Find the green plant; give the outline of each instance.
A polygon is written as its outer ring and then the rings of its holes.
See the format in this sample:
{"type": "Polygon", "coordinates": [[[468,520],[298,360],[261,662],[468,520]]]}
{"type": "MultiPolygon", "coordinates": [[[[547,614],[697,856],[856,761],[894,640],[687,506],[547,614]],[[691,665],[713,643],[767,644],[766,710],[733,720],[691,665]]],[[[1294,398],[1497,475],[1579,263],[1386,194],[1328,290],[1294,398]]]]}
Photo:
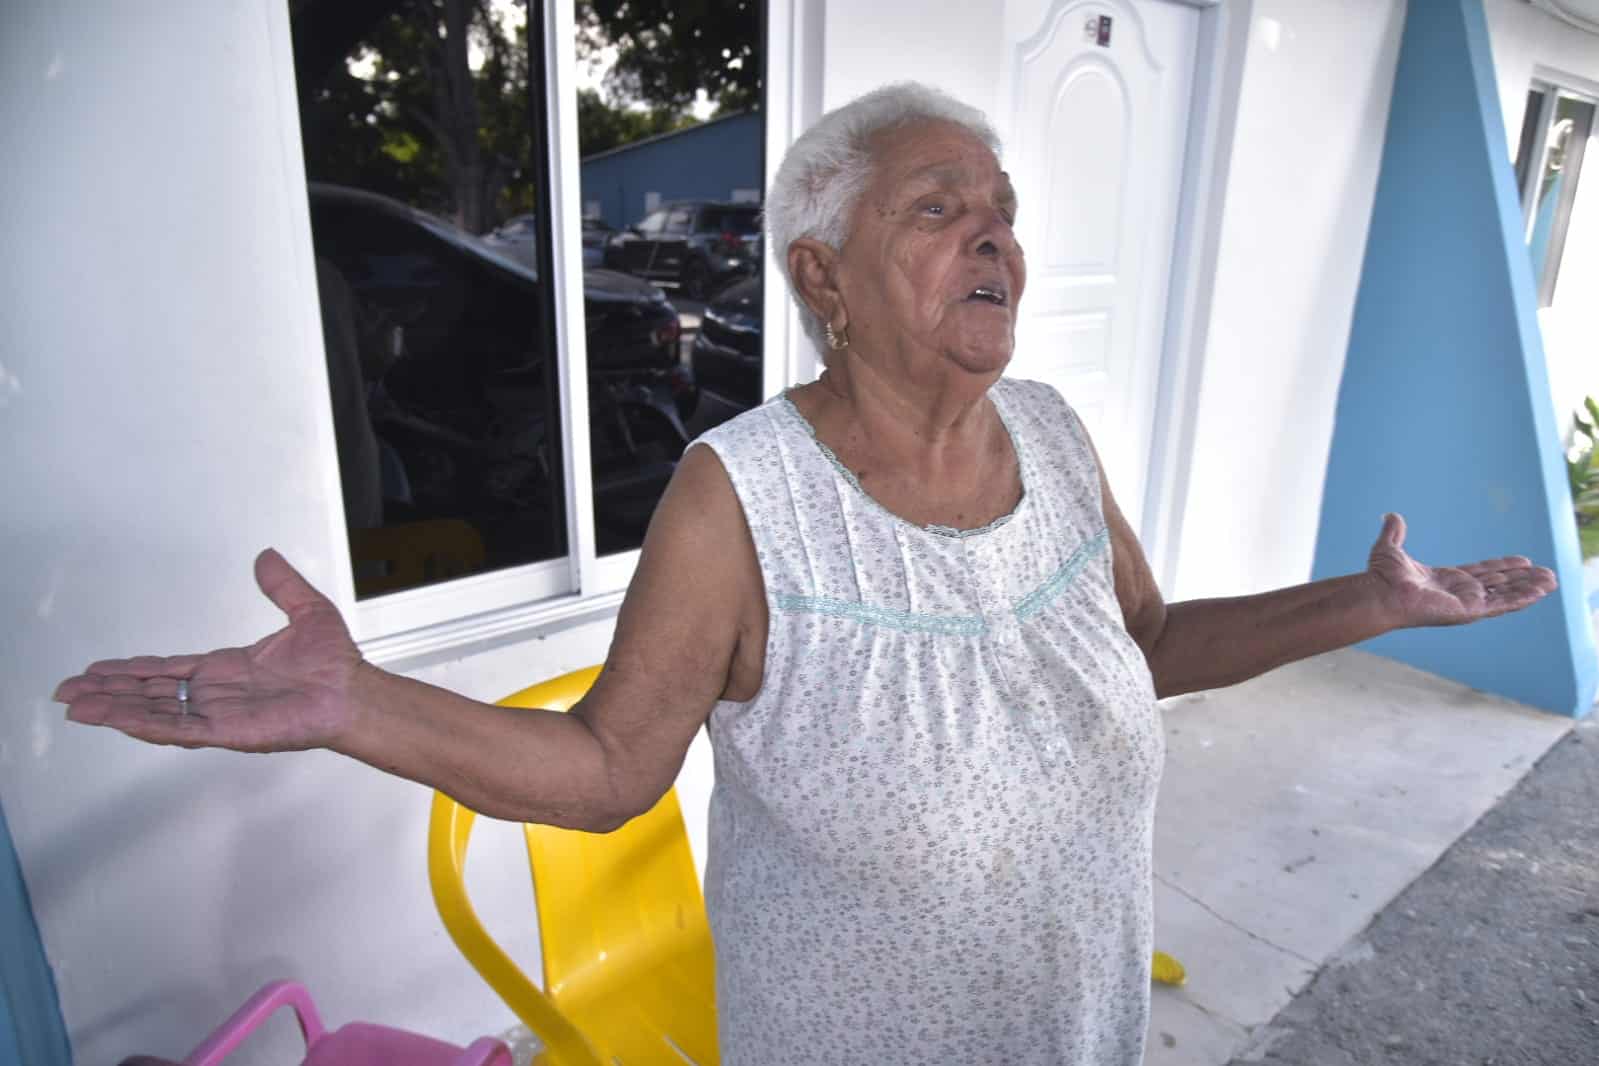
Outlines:
{"type": "Polygon", "coordinates": [[[1599,453],[1599,405],[1592,396],[1584,399],[1584,408],[1575,413],[1570,447],[1567,453],[1568,476],[1582,555],[1585,560],[1599,555],[1599,453]]]}

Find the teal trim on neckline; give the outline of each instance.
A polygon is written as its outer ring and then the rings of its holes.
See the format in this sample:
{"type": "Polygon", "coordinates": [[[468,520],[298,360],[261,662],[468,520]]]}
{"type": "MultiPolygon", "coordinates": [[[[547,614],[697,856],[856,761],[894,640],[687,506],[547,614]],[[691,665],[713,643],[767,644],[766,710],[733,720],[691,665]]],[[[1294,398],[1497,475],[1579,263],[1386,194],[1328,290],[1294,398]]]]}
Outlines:
{"type": "MultiPolygon", "coordinates": [[[[864,624],[905,631],[961,636],[982,636],[990,630],[989,619],[979,615],[943,615],[908,611],[858,602],[823,597],[780,594],[773,600],[778,611],[817,614],[850,619],[864,624]]],[[[1045,609],[1065,591],[1091,560],[1103,552],[1109,543],[1109,530],[1103,527],[1096,535],[1079,546],[1065,562],[1043,583],[1013,606],[1011,611],[1018,621],[1024,623],[1045,609]]]]}
{"type": "Polygon", "coordinates": [[[1049,605],[1070,583],[1077,576],[1090,560],[1104,550],[1109,541],[1109,528],[1105,528],[1088,541],[1079,546],[1061,567],[1045,582],[1015,605],[1013,609],[1018,620],[1025,622],[1049,605]]]}
{"type": "Polygon", "coordinates": [[[778,610],[821,614],[845,618],[871,625],[911,632],[929,632],[944,635],[980,635],[987,630],[987,621],[982,616],[942,615],[913,612],[856,602],[819,597],[791,595],[780,595],[775,598],[778,610]]]}

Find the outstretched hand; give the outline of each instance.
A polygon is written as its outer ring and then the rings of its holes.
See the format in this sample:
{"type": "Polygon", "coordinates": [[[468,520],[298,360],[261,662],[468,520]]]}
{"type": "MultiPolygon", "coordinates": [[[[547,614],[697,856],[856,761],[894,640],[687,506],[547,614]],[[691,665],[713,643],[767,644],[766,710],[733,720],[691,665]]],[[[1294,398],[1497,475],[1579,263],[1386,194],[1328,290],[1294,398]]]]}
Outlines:
{"type": "Polygon", "coordinates": [[[68,705],[67,717],[75,722],[108,726],[145,741],[189,747],[215,746],[244,751],[298,750],[328,745],[346,731],[355,713],[350,696],[362,659],[337,609],[275,551],[268,548],[255,560],[255,577],[263,593],[289,617],[287,626],[248,647],[220,649],[204,654],[100,661],[57,686],[55,699],[68,705]],[[189,683],[186,705],[177,700],[180,680],[189,683]]]}
{"type": "Polygon", "coordinates": [[[1368,572],[1382,582],[1400,626],[1438,626],[1463,624],[1520,610],[1540,600],[1558,586],[1554,573],[1521,556],[1510,556],[1453,567],[1429,567],[1412,558],[1403,548],[1407,525],[1400,515],[1389,513],[1369,557],[1368,572]]]}

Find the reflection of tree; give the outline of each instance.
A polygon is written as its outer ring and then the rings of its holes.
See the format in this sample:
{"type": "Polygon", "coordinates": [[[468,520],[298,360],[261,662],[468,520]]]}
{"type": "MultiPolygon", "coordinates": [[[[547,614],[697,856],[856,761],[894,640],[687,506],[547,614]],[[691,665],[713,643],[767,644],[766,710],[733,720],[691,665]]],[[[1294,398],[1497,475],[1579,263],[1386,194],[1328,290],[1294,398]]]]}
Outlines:
{"type": "Polygon", "coordinates": [[[617,49],[616,61],[607,77],[607,89],[618,100],[686,111],[702,88],[724,113],[759,107],[763,68],[761,0],[577,0],[579,56],[588,57],[609,44],[617,49]]]}
{"type": "MultiPolygon", "coordinates": [[[[479,233],[511,214],[532,209],[541,161],[533,160],[527,27],[504,25],[490,0],[290,0],[308,175],[313,179],[370,189],[454,218],[464,229],[479,233]]],[[[694,123],[687,111],[702,88],[724,113],[759,106],[762,73],[761,0],[577,0],[579,53],[586,59],[614,45],[617,59],[606,81],[606,94],[579,92],[580,153],[586,155],[694,123]]]]}
{"type": "Polygon", "coordinates": [[[528,41],[525,25],[512,29],[499,23],[486,0],[300,0],[292,13],[309,177],[370,189],[447,214],[470,232],[480,232],[498,218],[532,205],[536,171],[524,174],[518,164],[530,158],[528,41]]]}
{"type": "Polygon", "coordinates": [[[580,155],[584,157],[615,147],[696,124],[696,119],[673,108],[640,109],[609,103],[594,89],[581,89],[578,93],[577,107],[580,155]]]}

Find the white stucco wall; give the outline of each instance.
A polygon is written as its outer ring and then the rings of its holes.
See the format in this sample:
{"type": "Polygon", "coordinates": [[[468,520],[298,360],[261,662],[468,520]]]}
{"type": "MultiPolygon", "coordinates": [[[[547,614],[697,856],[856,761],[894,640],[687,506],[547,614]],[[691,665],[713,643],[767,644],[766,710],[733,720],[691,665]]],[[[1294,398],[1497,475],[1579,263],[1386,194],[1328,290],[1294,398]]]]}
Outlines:
{"type": "MultiPolygon", "coordinates": [[[[1590,140],[1570,222],[1552,305],[1539,311],[1557,425],[1565,432],[1570,428],[1572,413],[1587,395],[1599,396],[1599,280],[1599,136],[1590,140]]],[[[1513,159],[1518,145],[1530,84],[1536,76],[1599,97],[1599,35],[1587,33],[1521,0],[1485,0],[1497,81],[1506,130],[1507,152],[1513,159]]]]}
{"type": "MultiPolygon", "coordinates": [[[[9,252],[0,268],[0,488],[7,500],[0,602],[0,789],[79,1063],[113,1062],[137,1050],[179,1056],[266,979],[290,975],[306,980],[332,1024],[365,1017],[461,1038],[503,1029],[512,1018],[460,958],[437,921],[425,878],[424,845],[429,793],[329,754],[261,757],[149,748],[110,732],[68,725],[48,697],[55,682],[93,658],[141,652],[179,652],[253,640],[281,622],[250,581],[250,560],[263,545],[276,545],[319,585],[347,597],[342,526],[292,83],[287,7],[281,0],[108,5],[81,0],[20,0],[7,6],[0,42],[0,224],[9,252]]],[[[487,698],[603,656],[609,621],[427,670],[421,675],[487,698]]],[[[485,913],[500,928],[527,914],[529,894],[519,840],[491,832],[476,857],[524,872],[475,880],[485,913]]],[[[287,1061],[296,1036],[282,1019],[243,1061],[287,1061]]],[[[537,959],[524,932],[521,954],[537,959]]]]}
{"type": "Polygon", "coordinates": [[[1312,559],[1333,414],[1374,194],[1404,8],[1394,0],[1256,0],[1250,13],[1249,42],[1239,101],[1205,343],[1186,506],[1181,523],[1173,594],[1180,598],[1244,593],[1306,580],[1312,559]]]}
{"type": "Polygon", "coordinates": [[[823,108],[828,111],[889,82],[913,80],[932,85],[992,115],[997,109],[1003,40],[1004,0],[978,0],[957,4],[916,3],[899,0],[842,3],[834,0],[825,7],[823,108]]]}
{"type": "MultiPolygon", "coordinates": [[[[1333,415],[1374,194],[1405,6],[1395,0],[1255,0],[1247,8],[1251,32],[1228,171],[1221,240],[1215,266],[1210,324],[1202,354],[1201,382],[1173,593],[1178,598],[1237,594],[1305,580],[1312,560],[1333,415]]],[[[1580,187],[1555,305],[1541,314],[1558,421],[1563,427],[1583,393],[1599,393],[1594,338],[1599,335],[1599,302],[1583,298],[1599,286],[1599,182],[1588,180],[1580,187]]],[[[1489,32],[1507,131],[1507,152],[1513,153],[1529,81],[1537,69],[1579,76],[1599,88],[1599,40],[1517,0],[1486,0],[1489,32]]]]}

